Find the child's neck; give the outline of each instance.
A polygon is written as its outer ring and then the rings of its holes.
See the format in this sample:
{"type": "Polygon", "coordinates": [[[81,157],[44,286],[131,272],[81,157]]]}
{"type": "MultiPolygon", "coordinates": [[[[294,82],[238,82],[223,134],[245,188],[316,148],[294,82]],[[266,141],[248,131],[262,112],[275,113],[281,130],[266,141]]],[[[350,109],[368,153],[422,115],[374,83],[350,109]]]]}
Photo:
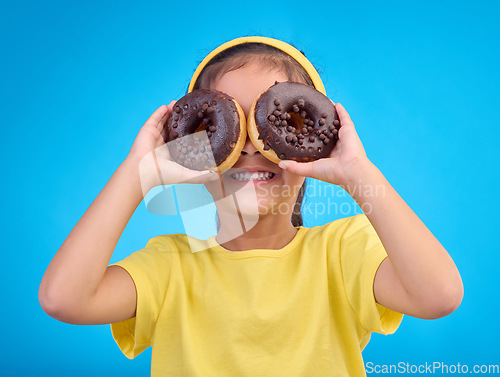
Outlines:
{"type": "Polygon", "coordinates": [[[268,249],[277,250],[282,248],[292,241],[298,231],[291,223],[290,217],[286,216],[261,216],[255,225],[250,229],[240,235],[242,226],[234,221],[225,221],[221,218],[221,227],[217,236],[217,240],[228,240],[222,241],[221,246],[232,251],[240,251],[256,249],[268,249]],[[238,235],[236,238],[229,235],[238,235]]]}

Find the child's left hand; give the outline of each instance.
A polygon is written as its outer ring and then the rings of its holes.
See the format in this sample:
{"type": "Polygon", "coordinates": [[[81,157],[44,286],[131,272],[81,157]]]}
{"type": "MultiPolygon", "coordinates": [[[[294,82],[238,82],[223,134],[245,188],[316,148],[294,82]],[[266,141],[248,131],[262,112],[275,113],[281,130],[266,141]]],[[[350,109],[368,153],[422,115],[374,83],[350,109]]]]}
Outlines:
{"type": "Polygon", "coordinates": [[[294,174],[310,177],[345,187],[355,179],[353,173],[357,164],[365,164],[368,160],[364,148],[355,129],[354,125],[349,115],[343,106],[338,102],[335,107],[340,119],[341,125],[338,134],[339,138],[329,157],[320,159],[312,162],[302,163],[290,160],[279,161],[279,167],[288,171],[294,174]]]}

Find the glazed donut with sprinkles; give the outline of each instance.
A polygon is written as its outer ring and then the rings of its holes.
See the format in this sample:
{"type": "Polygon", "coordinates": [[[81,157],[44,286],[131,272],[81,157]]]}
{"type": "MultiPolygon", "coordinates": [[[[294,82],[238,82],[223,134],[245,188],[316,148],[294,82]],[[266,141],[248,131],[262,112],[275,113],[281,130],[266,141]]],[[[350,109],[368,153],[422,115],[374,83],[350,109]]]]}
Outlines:
{"type": "Polygon", "coordinates": [[[340,127],[339,119],[333,103],[324,95],[312,87],[304,84],[293,82],[286,82],[276,83],[264,92],[254,101],[248,117],[248,133],[254,145],[264,156],[276,163],[285,159],[294,160],[300,162],[308,162],[329,156],[338,139],[338,131],[340,127]]]}
{"type": "Polygon", "coordinates": [[[239,157],[246,140],[246,120],[243,111],[237,102],[227,94],[211,89],[200,89],[187,94],[176,102],[164,128],[163,137],[168,147],[173,160],[186,167],[195,170],[216,169],[221,172],[234,165],[239,157]],[[199,132],[206,132],[206,138],[203,134],[199,132]]]}

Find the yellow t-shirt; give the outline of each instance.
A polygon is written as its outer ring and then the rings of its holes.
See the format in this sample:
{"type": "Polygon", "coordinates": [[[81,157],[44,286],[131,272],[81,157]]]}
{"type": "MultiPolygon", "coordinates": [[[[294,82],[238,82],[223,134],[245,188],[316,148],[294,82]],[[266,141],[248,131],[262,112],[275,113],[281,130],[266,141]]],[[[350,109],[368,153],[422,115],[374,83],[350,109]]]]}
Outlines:
{"type": "Polygon", "coordinates": [[[179,234],[158,236],[150,240],[144,249],[137,251],[116,264],[128,271],[135,283],[138,297],[136,317],[111,325],[113,337],[127,358],[133,358],[152,345],[152,377],[248,377],[365,376],[361,351],[370,339],[371,331],[385,334],[394,333],[404,316],[376,304],[373,293],[373,280],[378,267],[387,255],[376,233],[365,215],[357,215],[312,228],[300,227],[294,239],[281,250],[258,249],[243,251],[229,251],[211,240],[209,249],[192,253],[186,235],[179,234]]]}

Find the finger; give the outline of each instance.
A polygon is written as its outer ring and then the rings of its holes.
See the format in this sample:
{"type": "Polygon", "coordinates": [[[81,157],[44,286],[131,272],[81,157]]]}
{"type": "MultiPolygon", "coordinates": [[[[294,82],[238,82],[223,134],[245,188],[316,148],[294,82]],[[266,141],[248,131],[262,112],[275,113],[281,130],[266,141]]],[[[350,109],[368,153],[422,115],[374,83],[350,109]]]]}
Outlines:
{"type": "Polygon", "coordinates": [[[167,104],[167,109],[168,107],[170,111],[172,111],[174,106],[177,101],[174,100],[170,102],[168,106],[167,104]]]}
{"type": "Polygon", "coordinates": [[[351,138],[356,137],[354,138],[360,139],[355,128],[354,124],[351,119],[348,113],[343,106],[339,103],[337,103],[336,106],[337,111],[341,124],[338,134],[340,140],[344,140],[346,138],[351,138]]]}
{"type": "Polygon", "coordinates": [[[348,125],[354,127],[354,125],[348,113],[343,106],[339,103],[338,102],[335,106],[340,119],[341,126],[348,125]]]}
{"type": "Polygon", "coordinates": [[[334,106],[336,105],[334,101],[330,99],[330,100],[334,106]]]}
{"type": "Polygon", "coordinates": [[[286,160],[278,162],[279,167],[283,169],[288,171],[293,174],[315,178],[315,161],[311,162],[301,163],[291,160],[286,160]]]}
{"type": "Polygon", "coordinates": [[[176,102],[177,101],[173,100],[167,106],[167,110],[165,114],[160,120],[158,123],[157,127],[160,132],[162,132],[169,117],[173,110],[173,108],[176,102]]]}
{"type": "Polygon", "coordinates": [[[167,110],[163,117],[161,118],[156,127],[161,132],[163,129],[171,113],[171,111],[172,110],[168,109],[167,110]]]}
{"type": "Polygon", "coordinates": [[[167,111],[168,110],[166,105],[162,105],[151,115],[145,123],[145,124],[149,124],[154,126],[155,127],[156,127],[160,120],[165,114],[167,111]]]}

